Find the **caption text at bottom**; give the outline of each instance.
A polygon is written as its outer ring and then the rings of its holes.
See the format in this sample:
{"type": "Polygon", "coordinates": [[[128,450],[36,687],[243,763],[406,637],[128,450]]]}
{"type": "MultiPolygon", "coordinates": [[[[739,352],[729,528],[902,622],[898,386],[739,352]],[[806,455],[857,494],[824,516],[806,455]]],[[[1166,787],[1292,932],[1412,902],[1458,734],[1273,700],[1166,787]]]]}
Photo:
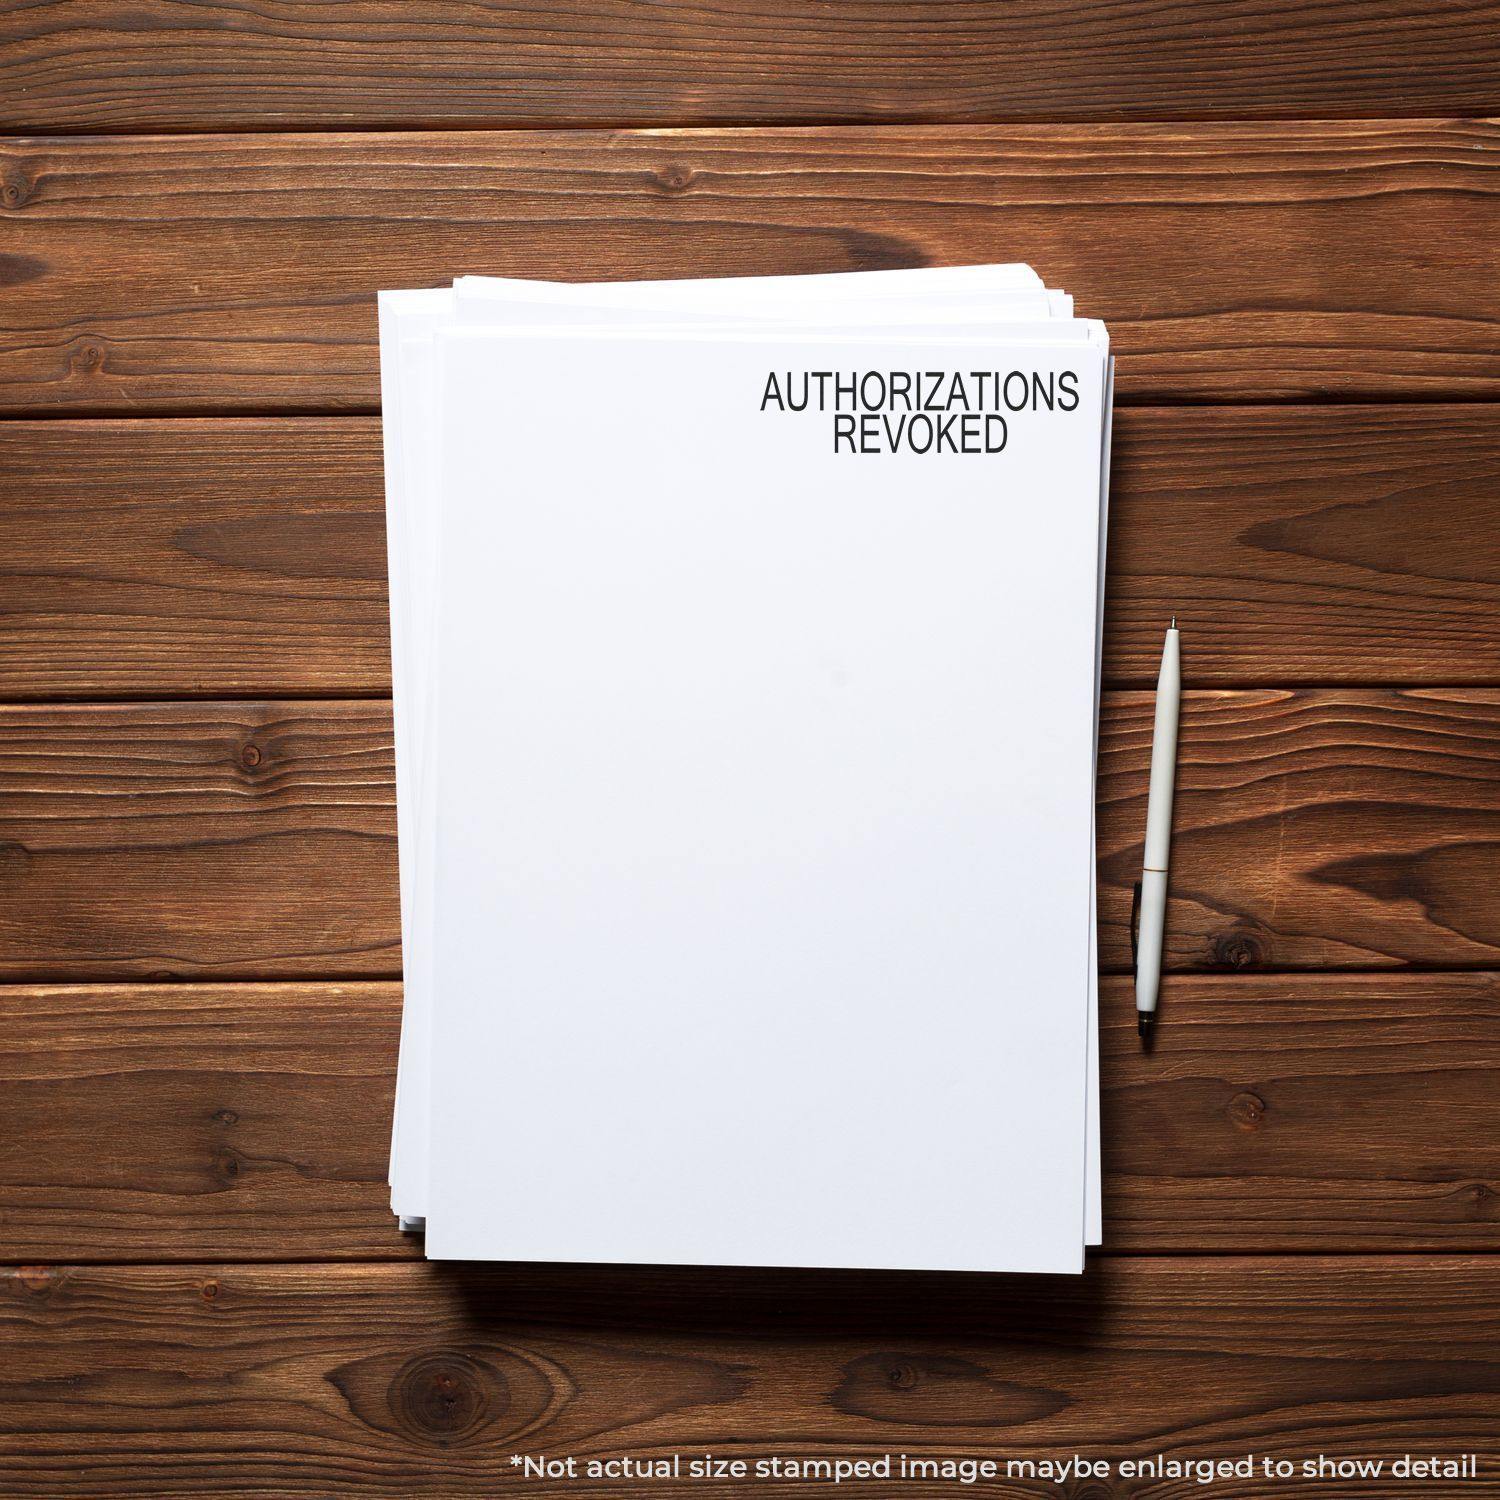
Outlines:
{"type": "Polygon", "coordinates": [[[925,1456],[891,1453],[869,1456],[807,1456],[774,1454],[755,1457],[728,1457],[708,1453],[638,1456],[587,1457],[513,1453],[509,1461],[520,1477],[567,1482],[655,1481],[659,1482],[792,1481],[840,1484],[887,1480],[948,1481],[962,1486],[1000,1479],[1065,1483],[1083,1479],[1182,1479],[1206,1486],[1235,1479],[1308,1480],[1346,1479],[1411,1481],[1464,1480],[1477,1478],[1477,1455],[1404,1454],[1379,1456],[1317,1454],[1303,1457],[1265,1456],[1248,1453],[1230,1457],[1180,1457],[1161,1454],[1103,1460],[1075,1454],[1056,1458],[1014,1458],[995,1456],[925,1456]]]}

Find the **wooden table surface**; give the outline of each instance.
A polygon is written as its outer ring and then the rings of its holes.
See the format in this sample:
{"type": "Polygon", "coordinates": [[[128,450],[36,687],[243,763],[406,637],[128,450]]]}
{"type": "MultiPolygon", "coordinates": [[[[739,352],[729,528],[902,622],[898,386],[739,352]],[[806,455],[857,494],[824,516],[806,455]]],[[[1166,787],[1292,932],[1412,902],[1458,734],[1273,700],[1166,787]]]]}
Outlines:
{"type": "MultiPolygon", "coordinates": [[[[560,1491],[516,1476],[511,1453],[1286,1457],[1479,1453],[1477,1481],[998,1482],[985,1493],[1020,1495],[1500,1494],[1500,127],[1500,3],[1397,0],[1127,0],[1060,7],[1037,0],[604,0],[579,8],[548,0],[12,0],[0,10],[0,1093],[0,1495],[499,1495],[560,1491]],[[573,278],[806,271],[1024,259],[1110,324],[1120,359],[1099,816],[1106,1244],[1082,1279],[427,1265],[389,1219],[384,1179],[400,994],[374,291],[478,272],[573,278]],[[1130,884],[1140,865],[1155,653],[1171,612],[1183,617],[1187,683],[1163,1020],[1154,1057],[1137,1050],[1127,970],[1130,884]]],[[[739,1494],[722,1482],[650,1493],[739,1494]]],[[[924,1480],[885,1493],[962,1493],[924,1480]]]]}

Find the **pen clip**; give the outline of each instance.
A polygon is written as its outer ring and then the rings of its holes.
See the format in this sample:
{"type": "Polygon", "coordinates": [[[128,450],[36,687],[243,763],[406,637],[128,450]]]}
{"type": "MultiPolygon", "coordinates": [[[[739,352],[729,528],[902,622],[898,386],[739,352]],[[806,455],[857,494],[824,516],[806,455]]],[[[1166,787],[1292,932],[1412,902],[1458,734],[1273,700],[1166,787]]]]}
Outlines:
{"type": "Polygon", "coordinates": [[[1142,881],[1137,881],[1133,884],[1130,923],[1130,938],[1132,961],[1132,974],[1138,977],[1138,946],[1140,915],[1142,896],[1142,881]]]}

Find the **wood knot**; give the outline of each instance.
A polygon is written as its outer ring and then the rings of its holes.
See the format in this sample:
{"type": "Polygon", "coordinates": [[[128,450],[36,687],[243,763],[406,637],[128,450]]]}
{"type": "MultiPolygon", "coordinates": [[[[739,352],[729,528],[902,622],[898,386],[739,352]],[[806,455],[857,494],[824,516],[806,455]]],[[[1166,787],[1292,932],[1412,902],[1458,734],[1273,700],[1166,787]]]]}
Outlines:
{"type": "Polygon", "coordinates": [[[217,1280],[209,1279],[202,1283],[200,1290],[200,1295],[205,1302],[210,1304],[216,1301],[220,1293],[220,1285],[217,1280]]]}
{"type": "Polygon", "coordinates": [[[859,1356],[844,1366],[843,1379],[828,1399],[836,1410],[868,1420],[905,1424],[918,1423],[931,1427],[978,1426],[1004,1428],[1043,1420],[1067,1405],[1067,1397],[1044,1387],[1018,1384],[973,1362],[950,1357],[889,1352],[859,1356]]]}
{"type": "Polygon", "coordinates": [[[1248,926],[1239,925],[1227,931],[1211,935],[1209,942],[1209,959],[1216,968],[1243,969],[1263,966],[1268,960],[1270,946],[1263,930],[1248,926]]]}
{"type": "Polygon", "coordinates": [[[1267,1108],[1265,1101],[1253,1092],[1243,1091],[1234,1096],[1230,1101],[1226,1111],[1231,1122],[1240,1130],[1250,1132],[1260,1130],[1267,1108]]]}
{"type": "Polygon", "coordinates": [[[390,1382],[389,1406],[404,1428],[440,1445],[461,1441],[489,1422],[509,1404],[505,1379],[497,1370],[485,1368],[464,1354],[440,1351],[415,1357],[401,1367],[390,1382]]]}
{"type": "Polygon", "coordinates": [[[243,765],[249,768],[254,768],[260,765],[262,758],[262,752],[254,743],[248,743],[242,749],[240,757],[243,765]]]}
{"type": "Polygon", "coordinates": [[[236,1111],[229,1108],[221,1108],[213,1112],[212,1118],[214,1122],[227,1125],[233,1125],[238,1123],[239,1117],[236,1111]]]}
{"type": "Polygon", "coordinates": [[[372,1429],[412,1442],[441,1447],[507,1441],[533,1432],[554,1419],[577,1392],[564,1370],[545,1358],[518,1347],[492,1346],[470,1351],[448,1348],[409,1355],[406,1349],[376,1352],[331,1370],[326,1378],[344,1397],[354,1417],[372,1429]]]}
{"type": "Polygon", "coordinates": [[[12,211],[24,208],[34,196],[36,184],[17,164],[10,164],[0,169],[0,205],[12,211]]]}
{"type": "Polygon", "coordinates": [[[106,365],[108,349],[107,342],[96,335],[87,335],[75,341],[71,350],[70,366],[74,373],[95,374],[103,372],[106,365]]]}
{"type": "Polygon", "coordinates": [[[215,1173],[224,1182],[231,1183],[238,1179],[242,1169],[242,1161],[238,1154],[227,1148],[215,1153],[214,1164],[215,1173]]]}
{"type": "Polygon", "coordinates": [[[670,164],[661,168],[652,174],[652,182],[660,190],[667,193],[684,193],[696,180],[697,174],[692,168],[679,164],[670,164]]]}
{"type": "Polygon", "coordinates": [[[20,1266],[16,1273],[16,1279],[20,1286],[28,1293],[35,1296],[46,1296],[52,1291],[57,1279],[54,1272],[47,1266],[20,1266]]]}
{"type": "Polygon", "coordinates": [[[1487,1183],[1473,1183],[1464,1188],[1461,1195],[1467,1205],[1469,1216],[1472,1220],[1488,1221],[1495,1218],[1497,1205],[1495,1192],[1487,1183]]]}

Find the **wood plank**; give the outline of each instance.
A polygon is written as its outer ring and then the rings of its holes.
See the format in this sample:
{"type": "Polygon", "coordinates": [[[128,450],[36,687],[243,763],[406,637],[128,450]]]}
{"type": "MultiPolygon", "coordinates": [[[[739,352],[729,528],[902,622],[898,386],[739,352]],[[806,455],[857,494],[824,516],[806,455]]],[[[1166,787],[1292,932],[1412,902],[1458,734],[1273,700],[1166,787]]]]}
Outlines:
{"type": "Polygon", "coordinates": [[[15,699],[381,694],[391,691],[382,468],[378,419],[251,420],[0,422],[0,469],[6,474],[0,520],[8,544],[1,568],[6,629],[0,636],[0,695],[15,699]]]}
{"type": "MultiPolygon", "coordinates": [[[[400,998],[398,985],[382,984],[23,987],[0,989],[0,1023],[9,1042],[0,1063],[0,1211],[7,1260],[141,1262],[414,1258],[421,1245],[395,1231],[385,1180],[400,998]]],[[[1103,999],[1106,1242],[1110,1251],[1493,1250],[1500,1221],[1500,1141],[1487,1125],[1500,1103],[1500,975],[1174,976],[1165,987],[1159,1043],[1149,1058],[1139,1049],[1129,981],[1107,979],[1103,999]]]]}
{"type": "Polygon", "coordinates": [[[1115,418],[1105,653],[1105,677],[1117,686],[1155,687],[1164,618],[1176,613],[1183,627],[1186,680],[1193,686],[1494,683],[1500,663],[1500,484],[1500,407],[1381,407],[1124,410],[1115,418]]]}
{"type": "Polygon", "coordinates": [[[328,1259],[419,1255],[421,1244],[399,1234],[390,1213],[386,1176],[400,1011],[399,984],[159,985],[0,989],[0,1010],[9,1039],[0,1071],[0,1211],[6,1260],[98,1259],[128,1261],[328,1259]]]}
{"type": "MultiPolygon", "coordinates": [[[[1192,694],[1184,713],[1179,746],[1167,947],[1173,967],[1204,969],[1495,965],[1500,956],[1500,908],[1489,897],[1500,875],[1495,815],[1500,809],[1500,695],[1491,690],[1311,691],[1192,694]]],[[[1155,696],[1142,693],[1112,697],[1101,725],[1099,800],[1100,943],[1104,965],[1128,969],[1130,890],[1140,873],[1155,696]]]]}
{"type": "MultiPolygon", "coordinates": [[[[517,1477],[510,1455],[828,1455],[1139,1456],[1287,1458],[1479,1453],[1480,1475],[1461,1490],[1494,1495],[1500,1432],[1500,1258],[1112,1259],[1080,1278],[665,1270],[625,1267],[324,1266],[43,1269],[10,1272],[0,1315],[7,1380],[0,1479],[6,1494],[543,1494],[560,1486],[517,1477]]],[[[1057,1495],[1052,1481],[1000,1480],[987,1495],[1057,1495]]],[[[1285,1480],[1228,1480],[1236,1496],[1288,1493],[1285,1480]]],[[[1361,1482],[1360,1495],[1409,1494],[1411,1480],[1361,1482]]],[[[902,1484],[882,1493],[953,1494],[953,1482],[902,1484]]],[[[1297,1483],[1297,1494],[1350,1495],[1349,1483],[1297,1483]]],[[[778,1493],[827,1495],[829,1484],[777,1483],[778,1493]]],[[[746,1493],[734,1481],[692,1485],[715,1496],[746,1493]]],[[[647,1485],[590,1485],[601,1494],[640,1495],[647,1485]]],[[[1197,1493],[1189,1481],[1149,1487],[1163,1494],[1197,1493]]],[[[1144,1493],[1132,1479],[1109,1493],[1144,1493]]]]}
{"type": "Polygon", "coordinates": [[[0,710],[0,973],[11,976],[340,975],[379,977],[400,973],[390,714],[388,703],[255,703],[0,710]]]}
{"type": "Polygon", "coordinates": [[[268,9],[223,2],[208,10],[170,0],[71,0],[29,5],[9,17],[0,73],[0,129],[101,131],[563,124],[1149,119],[1484,113],[1500,98],[1500,11],[1490,2],[1432,9],[1397,0],[1336,0],[1314,9],[1280,0],[1254,7],[1183,7],[1168,0],[1133,0],[1110,8],[940,1],[903,14],[868,0],[828,8],[802,0],[727,9],[675,0],[644,13],[620,0],[604,0],[584,12],[549,2],[478,6],[431,0],[416,17],[369,0],[268,9]]]}
{"type": "MultiPolygon", "coordinates": [[[[6,628],[0,636],[0,698],[20,699],[382,694],[390,691],[379,422],[358,418],[54,421],[0,423],[0,523],[6,628]]],[[[1184,620],[1188,685],[1500,684],[1500,405],[1123,409],[1117,421],[1105,676],[1117,688],[1154,683],[1164,619],[1175,612],[1184,620]]]]}
{"type": "MultiPolygon", "coordinates": [[[[393,977],[400,972],[389,708],[383,701],[0,707],[0,977],[21,981],[133,977],[393,977]]],[[[1500,966],[1500,911],[1489,895],[1500,881],[1500,690],[1330,690],[1202,692],[1186,697],[1180,752],[1166,961],[1177,970],[1500,966]]],[[[1140,870],[1152,717],[1152,695],[1125,692],[1107,697],[1102,726],[1099,807],[1101,957],[1106,969],[1128,969],[1130,889],[1140,870]]]]}
{"type": "Polygon", "coordinates": [[[1500,1104],[1495,1048],[1500,1044],[1500,974],[1484,973],[1170,977],[1164,984],[1156,1045],[1149,1057],[1139,1048],[1132,982],[1124,976],[1105,980],[1100,1004],[1106,1243],[1114,1250],[1496,1249],[1500,1242],[1500,1150],[1480,1141],[1500,1104]]]}
{"type": "Polygon", "coordinates": [[[0,411],[373,409],[377,401],[374,290],[439,283],[464,270],[571,279],[804,271],[1027,259],[1110,325],[1119,351],[1122,401],[1500,396],[1500,284],[1490,273],[1500,217],[1494,122],[1000,126],[860,129],[12,139],[0,151],[0,201],[9,221],[7,330],[0,334],[0,411]]]}

